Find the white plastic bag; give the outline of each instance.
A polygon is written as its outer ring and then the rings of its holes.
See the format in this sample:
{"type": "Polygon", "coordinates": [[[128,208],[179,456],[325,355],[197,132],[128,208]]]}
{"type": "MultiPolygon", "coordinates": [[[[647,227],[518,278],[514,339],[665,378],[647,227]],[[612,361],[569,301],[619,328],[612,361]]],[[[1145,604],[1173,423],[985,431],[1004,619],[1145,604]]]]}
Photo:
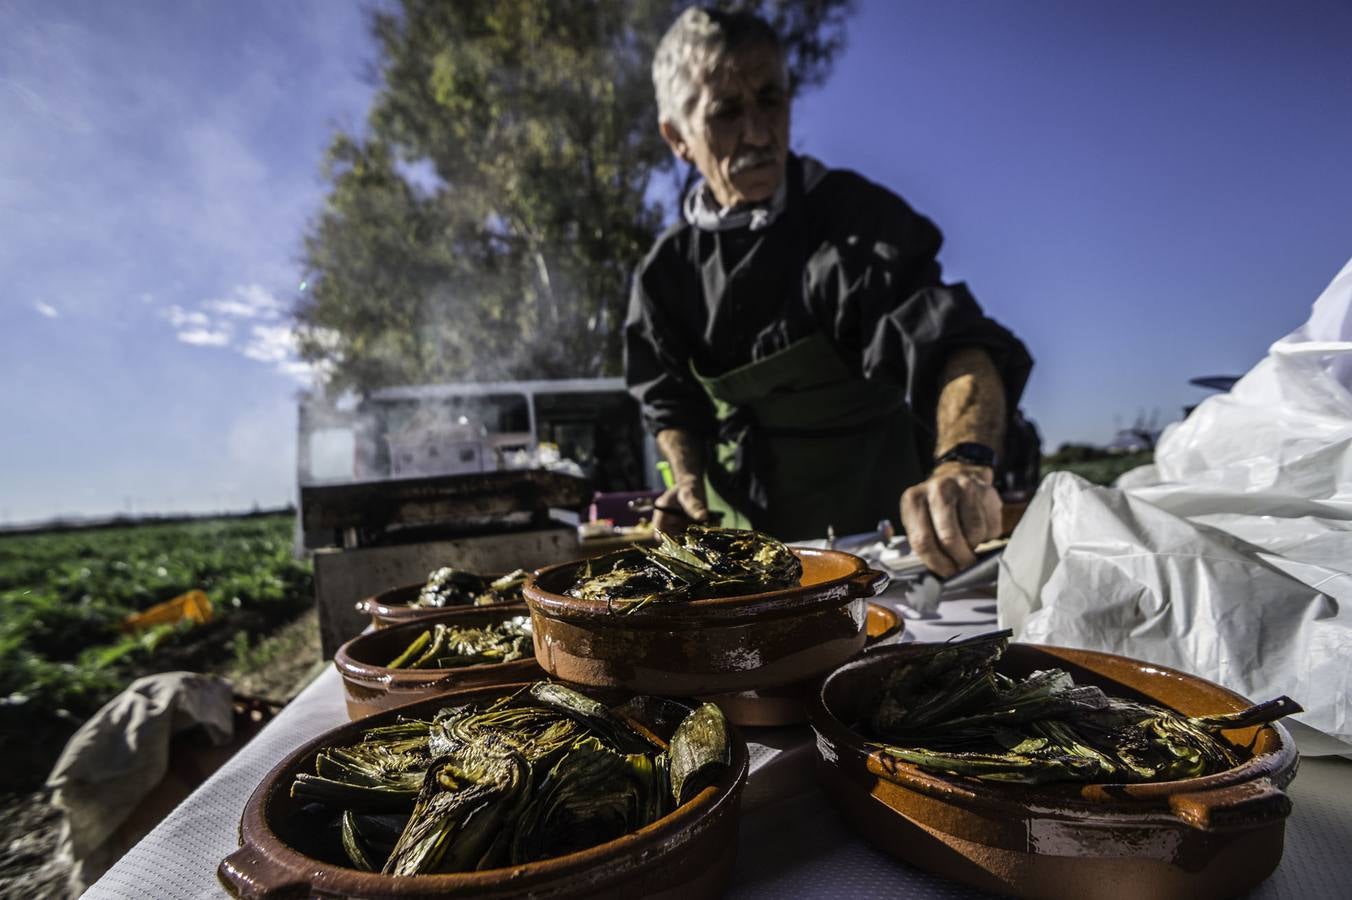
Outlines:
{"type": "Polygon", "coordinates": [[[1001,624],[1015,629],[1017,639],[1112,651],[1190,671],[1259,700],[1287,693],[1307,708],[1300,721],[1352,745],[1352,261],[1317,300],[1309,322],[1271,347],[1269,354],[1228,393],[1210,398],[1160,439],[1154,466],[1125,475],[1117,488],[1100,488],[1061,472],[1046,479],[1014,535],[1002,561],[998,600],[1001,624]]]}
{"type": "Polygon", "coordinates": [[[1315,302],[1310,319],[1300,328],[1274,343],[1266,356],[1227,393],[1207,398],[1185,421],[1169,427],[1156,448],[1155,463],[1160,481],[1207,487],[1225,493],[1263,492],[1293,497],[1352,503],[1352,260],[1315,302]]]}
{"type": "MultiPolygon", "coordinates": [[[[1312,585],[1290,573],[1291,563],[1221,529],[1177,515],[1125,491],[1096,486],[1068,473],[1054,473],[1044,481],[1002,557],[998,597],[1000,625],[1014,629],[1017,640],[1103,650],[1189,671],[1260,701],[1286,693],[1306,707],[1302,722],[1352,744],[1352,598],[1346,591],[1352,580],[1346,571],[1329,577],[1341,580],[1342,603],[1327,590],[1328,576],[1312,585]]],[[[1343,521],[1339,533],[1346,546],[1352,522],[1343,521]]],[[[1284,519],[1299,530],[1304,522],[1284,519]]]]}

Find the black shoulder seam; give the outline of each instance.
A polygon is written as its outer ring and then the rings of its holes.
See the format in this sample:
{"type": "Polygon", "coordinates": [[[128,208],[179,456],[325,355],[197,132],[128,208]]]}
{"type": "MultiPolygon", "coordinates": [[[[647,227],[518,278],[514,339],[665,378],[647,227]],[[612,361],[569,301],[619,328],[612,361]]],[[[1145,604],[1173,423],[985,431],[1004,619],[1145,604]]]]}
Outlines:
{"type": "Polygon", "coordinates": [[[684,254],[685,243],[689,238],[689,234],[693,227],[682,219],[675,222],[662,231],[658,236],[640,264],[640,270],[646,270],[664,253],[674,252],[680,255],[684,254]]]}

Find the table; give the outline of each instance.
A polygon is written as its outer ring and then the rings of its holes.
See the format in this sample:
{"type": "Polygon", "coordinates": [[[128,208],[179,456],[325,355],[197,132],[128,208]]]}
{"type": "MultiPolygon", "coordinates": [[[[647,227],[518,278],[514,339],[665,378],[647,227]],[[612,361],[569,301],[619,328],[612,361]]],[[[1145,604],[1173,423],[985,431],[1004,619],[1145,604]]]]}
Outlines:
{"type": "MultiPolygon", "coordinates": [[[[744,797],[737,864],[730,898],[831,897],[967,898],[985,896],[964,886],[926,874],[881,853],[850,832],[811,781],[815,741],[807,727],[746,729],[752,753],[752,769],[744,797]]],[[[329,668],[300,694],[268,726],[94,884],[84,896],[90,900],[143,900],[147,898],[219,898],[227,895],[214,874],[219,861],[238,846],[238,821],[249,795],[275,763],[305,741],[347,720],[338,672],[329,668]]],[[[1329,898],[1352,896],[1352,761],[1327,757],[1303,759],[1298,777],[1288,790],[1295,808],[1287,824],[1285,856],[1275,874],[1249,895],[1254,898],[1329,898]]],[[[978,589],[944,598],[936,619],[908,619],[901,639],[940,640],[985,632],[995,628],[995,603],[991,591],[978,589]]],[[[905,611],[899,596],[879,599],[905,611]]]]}

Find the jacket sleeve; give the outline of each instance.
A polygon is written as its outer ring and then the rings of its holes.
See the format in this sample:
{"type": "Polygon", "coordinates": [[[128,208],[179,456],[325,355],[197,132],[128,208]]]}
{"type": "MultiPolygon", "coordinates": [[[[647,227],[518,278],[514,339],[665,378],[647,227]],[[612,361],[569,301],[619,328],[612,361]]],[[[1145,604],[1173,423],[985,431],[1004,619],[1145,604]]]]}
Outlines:
{"type": "Polygon", "coordinates": [[[678,331],[653,294],[654,286],[662,280],[654,274],[655,263],[650,257],[635,274],[623,335],[625,381],[628,391],[640,404],[646,427],[654,434],[666,428],[678,428],[697,434],[710,434],[714,428],[712,408],[706,393],[695,380],[690,368],[690,356],[678,331]]]}
{"type": "Polygon", "coordinates": [[[938,228],[895,196],[877,187],[880,196],[869,203],[856,196],[850,204],[856,211],[842,237],[826,241],[814,258],[809,273],[809,293],[816,321],[828,326],[844,356],[856,361],[861,377],[895,382],[904,392],[917,425],[932,442],[941,372],[951,352],[972,345],[986,350],[1001,375],[1010,416],[1016,411],[1033,363],[1021,340],[985,314],[965,284],[945,285],[937,257],[943,238],[938,228]]]}

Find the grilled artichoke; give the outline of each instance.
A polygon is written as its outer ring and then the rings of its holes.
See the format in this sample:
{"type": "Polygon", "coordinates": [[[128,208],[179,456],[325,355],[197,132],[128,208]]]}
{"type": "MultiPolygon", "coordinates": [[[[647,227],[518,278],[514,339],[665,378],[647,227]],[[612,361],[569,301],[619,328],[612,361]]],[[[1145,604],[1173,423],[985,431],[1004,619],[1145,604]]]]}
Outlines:
{"type": "Polygon", "coordinates": [[[475,870],[531,862],[607,841],[655,821],[712,781],[729,761],[727,729],[718,708],[708,704],[688,715],[673,735],[670,752],[600,702],[563,685],[541,682],[489,704],[443,709],[429,721],[410,721],[367,730],[353,746],[325,748],[316,758],[316,773],[296,776],[292,796],[333,808],[345,862],[360,869],[398,875],[475,870]]]}
{"type": "Polygon", "coordinates": [[[655,532],[659,542],[657,548],[633,547],[585,563],[567,594],[576,598],[607,603],[609,610],[629,614],[650,604],[756,593],[797,585],[802,575],[801,562],[787,546],[759,532],[692,525],[679,540],[663,531],[655,532]]]}
{"type": "Polygon", "coordinates": [[[1218,736],[1222,729],[1270,722],[1301,709],[1286,696],[1237,713],[1208,717],[1186,717],[1160,706],[1113,697],[1094,686],[1076,686],[1068,674],[1059,670],[1039,671],[1017,681],[994,670],[1011,634],[1007,631],[937,646],[911,657],[888,676],[868,727],[876,744],[892,757],[927,769],[986,780],[1031,783],[1059,781],[1106,782],[1146,782],[1195,777],[1227,770],[1243,760],[1243,750],[1218,736]]]}

